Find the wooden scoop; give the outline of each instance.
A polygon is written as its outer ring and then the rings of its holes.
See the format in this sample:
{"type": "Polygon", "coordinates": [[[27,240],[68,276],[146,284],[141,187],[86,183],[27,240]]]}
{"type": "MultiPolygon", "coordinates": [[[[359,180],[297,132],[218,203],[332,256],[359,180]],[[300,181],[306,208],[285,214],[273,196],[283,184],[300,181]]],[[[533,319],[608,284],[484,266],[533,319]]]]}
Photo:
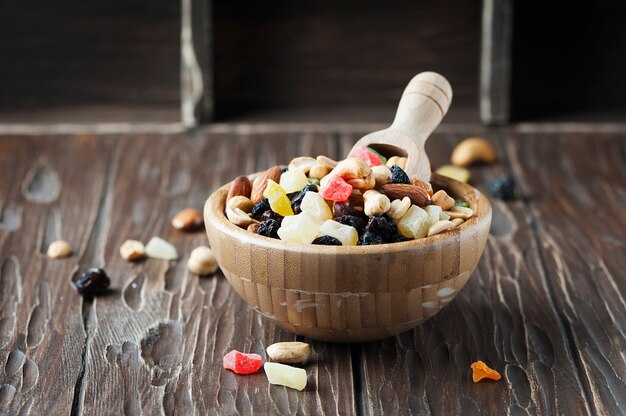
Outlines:
{"type": "Polygon", "coordinates": [[[395,118],[391,126],[386,129],[371,133],[360,139],[353,147],[370,147],[387,157],[395,155],[408,157],[405,170],[409,176],[415,176],[426,182],[430,181],[431,172],[430,163],[424,149],[425,143],[431,133],[439,124],[447,112],[452,99],[452,90],[447,80],[442,76],[433,72],[424,72],[415,76],[409,83],[405,89],[399,103],[395,118]]]}

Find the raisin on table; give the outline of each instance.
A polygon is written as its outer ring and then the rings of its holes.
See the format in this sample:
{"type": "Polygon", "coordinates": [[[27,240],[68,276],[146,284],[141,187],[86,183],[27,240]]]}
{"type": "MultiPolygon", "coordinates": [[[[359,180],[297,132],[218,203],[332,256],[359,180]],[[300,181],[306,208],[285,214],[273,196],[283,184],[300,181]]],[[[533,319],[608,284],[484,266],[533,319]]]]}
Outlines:
{"type": "Polygon", "coordinates": [[[91,297],[106,294],[110,285],[110,280],[104,269],[94,267],[86,270],[78,279],[74,284],[79,294],[85,297],[91,297]]]}
{"type": "Polygon", "coordinates": [[[487,185],[487,191],[494,197],[499,198],[505,200],[513,200],[516,198],[515,191],[515,182],[512,176],[508,175],[504,175],[499,178],[489,182],[487,185]]]}

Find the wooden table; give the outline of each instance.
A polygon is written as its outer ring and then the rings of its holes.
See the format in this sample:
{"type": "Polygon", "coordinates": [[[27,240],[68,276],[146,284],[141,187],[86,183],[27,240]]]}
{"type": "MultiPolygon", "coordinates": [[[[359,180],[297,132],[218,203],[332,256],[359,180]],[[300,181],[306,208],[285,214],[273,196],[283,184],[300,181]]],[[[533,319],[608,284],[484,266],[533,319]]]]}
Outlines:
{"type": "Polygon", "coordinates": [[[428,149],[435,166],[446,161],[454,144],[463,137],[479,133],[493,141],[499,152],[498,164],[472,168],[473,183],[482,189],[487,180],[507,171],[515,176],[524,196],[515,202],[493,201],[493,229],[480,265],[465,288],[445,310],[415,330],[383,341],[359,345],[337,345],[313,342],[314,357],[306,367],[310,383],[303,392],[268,385],[264,373],[243,377],[222,369],[222,356],[232,348],[264,354],[264,348],[275,341],[298,339],[249,309],[221,275],[199,278],[185,270],[190,249],[208,242],[202,231],[188,235],[173,229],[168,221],[180,209],[190,206],[201,207],[212,189],[238,175],[288,161],[297,154],[340,156],[368,128],[219,126],[190,133],[56,136],[25,135],[0,137],[0,414],[6,414],[257,414],[563,414],[624,414],[626,407],[626,144],[623,131],[585,132],[524,128],[485,130],[479,126],[444,126],[429,140],[428,149]],[[179,262],[151,260],[129,265],[118,254],[119,245],[129,237],[146,241],[156,234],[172,242],[183,256],[179,262]],[[72,278],[91,265],[105,267],[112,280],[113,293],[92,302],[81,299],[71,284],[72,278]],[[504,375],[500,382],[472,383],[469,364],[479,358],[489,362],[504,375]],[[48,243],[62,237],[75,247],[72,258],[52,261],[44,256],[48,243]]]}

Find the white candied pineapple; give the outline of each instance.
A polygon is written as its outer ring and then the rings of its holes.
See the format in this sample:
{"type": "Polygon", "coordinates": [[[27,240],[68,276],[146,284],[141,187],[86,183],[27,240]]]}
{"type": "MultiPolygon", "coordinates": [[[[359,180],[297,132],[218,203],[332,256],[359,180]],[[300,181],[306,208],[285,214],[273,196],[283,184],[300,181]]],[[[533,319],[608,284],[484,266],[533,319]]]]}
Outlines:
{"type": "Polygon", "coordinates": [[[440,215],[442,212],[442,208],[436,205],[429,205],[424,208],[424,209],[428,215],[428,217],[426,221],[427,223],[427,229],[429,228],[440,220],[440,215]]]}
{"type": "Polygon", "coordinates": [[[319,235],[327,235],[335,238],[341,241],[342,245],[346,246],[351,245],[356,245],[358,240],[358,235],[357,231],[354,227],[347,225],[342,224],[333,220],[326,220],[319,229],[319,235]]]}
{"type": "Polygon", "coordinates": [[[322,224],[333,217],[332,212],[325,200],[318,193],[309,191],[305,195],[300,205],[300,210],[319,224],[322,224]]]}
{"type": "Polygon", "coordinates": [[[266,362],[264,365],[264,370],[270,384],[281,385],[302,391],[306,387],[307,381],[307,375],[304,369],[273,362],[266,362]]]}
{"type": "Polygon", "coordinates": [[[428,213],[423,209],[413,204],[398,223],[398,229],[399,233],[406,237],[416,239],[426,237],[428,230],[428,213]]]}
{"type": "Polygon", "coordinates": [[[280,239],[289,242],[309,244],[315,239],[318,233],[319,227],[318,223],[312,219],[305,213],[299,213],[301,214],[284,217],[280,227],[277,232],[280,239]]]}
{"type": "Polygon", "coordinates": [[[287,194],[299,191],[305,186],[309,183],[308,179],[302,170],[295,168],[295,169],[287,171],[281,174],[279,185],[284,189],[287,194]]]}

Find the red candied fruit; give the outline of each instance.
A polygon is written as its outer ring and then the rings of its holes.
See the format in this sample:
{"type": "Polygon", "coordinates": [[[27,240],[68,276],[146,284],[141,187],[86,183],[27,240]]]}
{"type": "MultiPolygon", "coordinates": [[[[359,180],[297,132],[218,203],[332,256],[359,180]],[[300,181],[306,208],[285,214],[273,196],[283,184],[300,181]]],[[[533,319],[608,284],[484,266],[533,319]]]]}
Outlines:
{"type": "Polygon", "coordinates": [[[327,200],[331,200],[337,202],[342,202],[348,200],[348,199],[352,193],[352,186],[349,184],[342,178],[338,176],[332,176],[325,185],[321,187],[318,194],[327,200]]]}
{"type": "Polygon", "coordinates": [[[349,153],[348,157],[355,157],[361,159],[367,163],[370,167],[382,165],[382,161],[378,155],[364,147],[357,147],[349,153]]]}
{"type": "Polygon", "coordinates": [[[236,350],[232,350],[223,357],[223,366],[225,369],[229,369],[238,374],[251,374],[257,372],[262,365],[263,364],[262,359],[258,354],[250,353],[251,354],[242,353],[236,350]]]}

